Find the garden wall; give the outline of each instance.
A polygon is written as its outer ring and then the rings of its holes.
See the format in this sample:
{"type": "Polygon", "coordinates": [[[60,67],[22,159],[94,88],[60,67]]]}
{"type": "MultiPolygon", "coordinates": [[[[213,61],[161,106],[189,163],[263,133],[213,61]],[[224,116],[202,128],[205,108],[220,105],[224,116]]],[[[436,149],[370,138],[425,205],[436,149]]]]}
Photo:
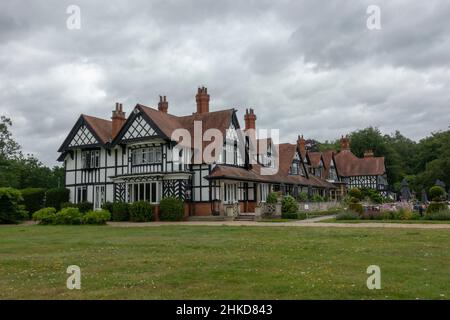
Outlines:
{"type": "Polygon", "coordinates": [[[337,207],[341,204],[340,203],[335,201],[331,201],[327,202],[305,202],[299,203],[299,211],[324,211],[332,208],[337,207]]]}

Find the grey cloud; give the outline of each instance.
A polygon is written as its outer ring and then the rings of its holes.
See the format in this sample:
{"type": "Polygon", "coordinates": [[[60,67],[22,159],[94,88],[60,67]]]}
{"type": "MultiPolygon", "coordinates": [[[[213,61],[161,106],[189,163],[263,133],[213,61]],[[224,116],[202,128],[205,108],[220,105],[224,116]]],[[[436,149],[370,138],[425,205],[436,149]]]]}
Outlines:
{"type": "Polygon", "coordinates": [[[450,121],[449,23],[450,5],[445,0],[422,2],[377,0],[382,10],[382,31],[369,31],[366,27],[366,7],[374,1],[206,1],[76,1],[81,8],[82,28],[74,31],[66,30],[66,9],[74,1],[24,1],[4,2],[0,3],[0,113],[10,116],[14,122],[13,132],[26,151],[34,153],[47,164],[55,164],[56,151],[81,112],[109,119],[115,101],[123,102],[128,113],[137,102],[155,107],[159,93],[168,96],[170,113],[189,114],[195,110],[195,92],[198,84],[209,87],[212,109],[237,107],[241,123],[245,108],[254,107],[258,115],[257,125],[261,128],[281,128],[281,141],[294,142],[298,133],[317,139],[333,139],[349,131],[377,124],[386,134],[398,129],[412,138],[419,139],[433,131],[447,128],[450,121]]]}

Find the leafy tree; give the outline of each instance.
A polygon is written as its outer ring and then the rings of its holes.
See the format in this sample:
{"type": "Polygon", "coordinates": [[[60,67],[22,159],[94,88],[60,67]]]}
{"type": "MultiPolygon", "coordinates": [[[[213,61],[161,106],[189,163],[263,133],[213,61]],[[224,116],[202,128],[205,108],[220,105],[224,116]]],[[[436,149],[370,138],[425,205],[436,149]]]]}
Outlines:
{"type": "Polygon", "coordinates": [[[0,159],[13,159],[21,155],[20,149],[20,145],[12,138],[12,134],[9,129],[12,125],[12,121],[4,116],[0,116],[0,159]]]}

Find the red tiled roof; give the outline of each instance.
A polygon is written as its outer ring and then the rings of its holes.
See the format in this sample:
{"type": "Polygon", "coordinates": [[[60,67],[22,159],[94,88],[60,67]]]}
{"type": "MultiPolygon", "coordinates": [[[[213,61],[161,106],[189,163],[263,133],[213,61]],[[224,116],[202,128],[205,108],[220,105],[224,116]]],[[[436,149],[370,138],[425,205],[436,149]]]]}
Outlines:
{"type": "Polygon", "coordinates": [[[309,158],[310,158],[311,166],[314,168],[319,168],[320,166],[320,162],[322,155],[320,152],[308,152],[309,158]]]}
{"type": "Polygon", "coordinates": [[[89,125],[101,141],[100,142],[104,144],[109,143],[112,139],[112,121],[107,120],[91,116],[86,115],[82,115],[83,118],[89,125]]]}
{"type": "Polygon", "coordinates": [[[327,178],[330,170],[330,165],[333,158],[334,152],[333,150],[328,150],[323,152],[322,153],[322,157],[324,164],[324,168],[323,177],[326,178],[327,178]]]}
{"type": "Polygon", "coordinates": [[[289,170],[298,146],[287,143],[278,145],[279,151],[279,157],[280,161],[278,171],[275,175],[261,175],[261,165],[253,165],[251,170],[246,170],[245,168],[225,165],[216,165],[209,176],[206,178],[211,179],[230,179],[242,181],[253,181],[271,183],[279,183],[317,187],[324,188],[336,188],[334,185],[320,178],[310,175],[309,174],[309,179],[299,175],[289,175],[289,170]]]}
{"type": "Polygon", "coordinates": [[[343,150],[336,155],[335,156],[336,165],[340,176],[348,177],[351,176],[374,175],[383,175],[385,172],[384,157],[371,157],[359,158],[354,155],[350,150],[343,150]]]}
{"type": "MultiPolygon", "coordinates": [[[[226,130],[230,127],[234,110],[230,109],[223,110],[205,113],[196,113],[186,116],[177,116],[165,113],[153,108],[152,108],[138,104],[138,106],[148,117],[152,119],[155,123],[168,138],[171,138],[173,132],[177,129],[185,129],[189,131],[193,140],[194,138],[194,121],[202,121],[202,135],[209,129],[218,129],[224,137],[226,134],[226,130]]],[[[203,141],[203,149],[212,142],[207,141],[203,141]]],[[[191,141],[191,146],[194,146],[194,140],[191,141]]]]}

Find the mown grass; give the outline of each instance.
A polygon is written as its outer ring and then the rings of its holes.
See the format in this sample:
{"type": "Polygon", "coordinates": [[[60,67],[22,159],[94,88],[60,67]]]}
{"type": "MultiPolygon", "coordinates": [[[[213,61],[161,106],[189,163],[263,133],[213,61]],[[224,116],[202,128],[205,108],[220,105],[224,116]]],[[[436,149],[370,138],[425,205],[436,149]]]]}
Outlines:
{"type": "Polygon", "coordinates": [[[331,218],[323,220],[317,222],[339,223],[384,223],[405,224],[450,224],[450,220],[440,220],[442,221],[434,220],[392,220],[388,219],[384,220],[372,220],[368,219],[348,220],[338,220],[335,218],[331,218]]]}
{"type": "Polygon", "coordinates": [[[450,295],[450,249],[450,230],[352,229],[284,227],[171,226],[136,228],[126,228],[103,226],[37,226],[13,226],[0,228],[0,299],[7,299],[376,299],[448,299],[450,295]],[[66,268],[72,264],[80,266],[82,273],[82,290],[68,290],[66,286],[66,268]],[[381,266],[382,290],[368,290],[366,286],[366,268],[373,264],[381,266]]]}

